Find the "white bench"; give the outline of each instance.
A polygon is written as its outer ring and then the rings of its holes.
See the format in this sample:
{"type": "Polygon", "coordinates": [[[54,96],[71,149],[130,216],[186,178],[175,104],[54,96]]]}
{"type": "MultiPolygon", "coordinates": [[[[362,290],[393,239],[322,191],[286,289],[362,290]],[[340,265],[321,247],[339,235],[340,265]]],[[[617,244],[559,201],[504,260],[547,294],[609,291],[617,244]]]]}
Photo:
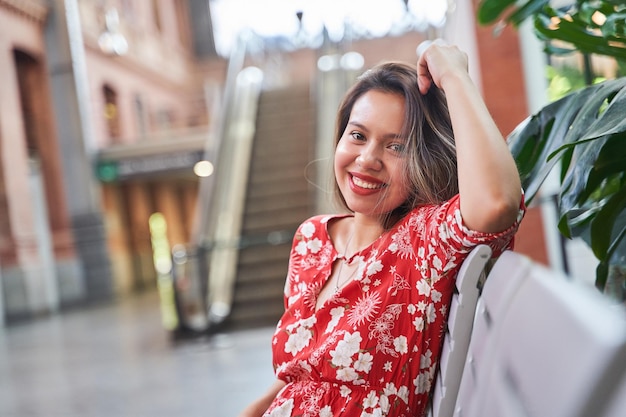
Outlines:
{"type": "Polygon", "coordinates": [[[457,281],[458,295],[454,297],[450,312],[449,331],[445,336],[439,372],[434,387],[431,412],[433,417],[584,417],[626,417],[626,314],[623,309],[613,306],[595,290],[575,284],[562,275],[533,262],[525,256],[509,251],[502,254],[489,272],[480,297],[475,284],[484,273],[483,255],[490,256],[489,248],[477,247],[461,267],[457,281]],[[466,288],[468,282],[473,282],[474,288],[466,288]]]}

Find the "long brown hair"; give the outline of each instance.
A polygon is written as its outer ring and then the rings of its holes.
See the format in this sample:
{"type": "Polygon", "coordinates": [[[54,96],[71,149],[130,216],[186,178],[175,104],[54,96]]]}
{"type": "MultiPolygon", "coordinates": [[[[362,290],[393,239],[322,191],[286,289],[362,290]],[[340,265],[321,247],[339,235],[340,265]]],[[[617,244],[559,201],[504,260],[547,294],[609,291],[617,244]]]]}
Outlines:
{"type": "MultiPolygon", "coordinates": [[[[427,94],[423,95],[419,92],[417,85],[417,73],[415,67],[399,62],[387,62],[378,65],[362,74],[344,97],[338,109],[335,131],[335,147],[341,138],[348,123],[353,106],[362,95],[371,90],[375,90],[401,95],[405,101],[405,122],[401,133],[403,137],[408,138],[406,149],[406,183],[410,187],[409,196],[405,202],[391,212],[386,214],[382,224],[387,228],[418,205],[427,204],[437,204],[449,199],[458,193],[458,186],[456,148],[447,103],[443,91],[433,85],[427,94]]],[[[335,193],[343,207],[349,209],[335,180],[335,193]]]]}

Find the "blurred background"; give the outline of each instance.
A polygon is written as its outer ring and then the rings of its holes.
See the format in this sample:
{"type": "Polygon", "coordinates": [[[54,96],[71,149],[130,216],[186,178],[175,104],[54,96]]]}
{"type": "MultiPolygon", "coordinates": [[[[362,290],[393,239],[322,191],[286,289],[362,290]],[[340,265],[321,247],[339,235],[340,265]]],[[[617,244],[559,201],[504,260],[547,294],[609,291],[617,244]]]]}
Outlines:
{"type": "MultiPolygon", "coordinates": [[[[272,327],[282,312],[282,293],[292,235],[299,222],[314,214],[333,211],[329,172],[335,112],[342,95],[358,74],[382,60],[416,61],[415,46],[425,39],[443,38],[468,52],[472,78],[480,87],[490,111],[505,137],[532,112],[545,105],[564,79],[555,76],[555,68],[581,78],[584,57],[573,53],[566,59],[550,59],[529,27],[481,27],[476,21],[477,0],[300,0],[0,0],[0,193],[0,324],[7,332],[31,322],[69,312],[75,317],[101,307],[139,301],[162,333],[175,340],[272,327]]],[[[576,240],[564,240],[557,232],[553,190],[548,186],[530,209],[516,239],[516,250],[592,285],[596,262],[587,247],[576,240]]],[[[596,75],[615,78],[615,62],[590,56],[596,75]]]]}

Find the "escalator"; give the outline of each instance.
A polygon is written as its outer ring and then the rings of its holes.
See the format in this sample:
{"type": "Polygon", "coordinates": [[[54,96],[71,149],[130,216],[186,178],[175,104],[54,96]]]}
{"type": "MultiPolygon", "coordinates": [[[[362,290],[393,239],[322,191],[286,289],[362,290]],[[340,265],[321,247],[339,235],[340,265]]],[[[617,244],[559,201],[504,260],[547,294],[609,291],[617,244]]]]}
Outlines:
{"type": "Polygon", "coordinates": [[[256,67],[243,67],[244,57],[232,58],[224,97],[221,124],[215,135],[220,139],[207,148],[206,158],[215,165],[215,175],[201,180],[198,207],[197,232],[193,242],[173,250],[172,277],[177,319],[174,335],[195,335],[275,324],[283,310],[283,292],[292,238],[297,226],[314,211],[314,190],[307,178],[315,179],[315,173],[306,166],[314,159],[315,125],[315,112],[308,85],[294,85],[277,89],[263,89],[263,73],[256,67]]]}

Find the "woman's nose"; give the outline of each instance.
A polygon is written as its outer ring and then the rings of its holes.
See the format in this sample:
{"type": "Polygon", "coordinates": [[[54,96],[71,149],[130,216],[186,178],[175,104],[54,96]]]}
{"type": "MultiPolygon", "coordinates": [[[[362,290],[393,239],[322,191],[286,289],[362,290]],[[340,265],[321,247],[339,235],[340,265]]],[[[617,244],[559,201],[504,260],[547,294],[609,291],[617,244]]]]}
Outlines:
{"type": "Polygon", "coordinates": [[[382,162],[379,149],[373,144],[369,144],[361,148],[361,152],[359,154],[356,159],[357,165],[364,169],[380,169],[382,162]]]}

